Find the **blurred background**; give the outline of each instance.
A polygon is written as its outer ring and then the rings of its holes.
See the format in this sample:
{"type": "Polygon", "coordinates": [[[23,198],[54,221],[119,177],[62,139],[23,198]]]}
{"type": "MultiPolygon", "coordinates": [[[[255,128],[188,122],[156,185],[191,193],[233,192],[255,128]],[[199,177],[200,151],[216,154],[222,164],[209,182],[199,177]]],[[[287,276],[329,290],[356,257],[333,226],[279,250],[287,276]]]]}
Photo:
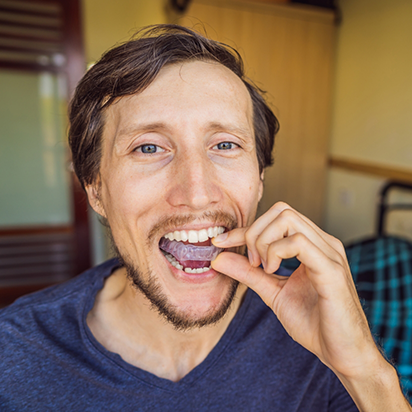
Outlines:
{"type": "MultiPolygon", "coordinates": [[[[258,213],[262,213],[278,200],[286,201],[347,244],[377,233],[377,209],[380,191],[391,179],[412,184],[412,85],[411,78],[412,2],[408,0],[345,0],[335,1],[225,0],[0,0],[0,304],[5,305],[21,295],[67,279],[104,260],[110,253],[103,229],[88,208],[84,195],[72,172],[66,140],[67,130],[67,104],[77,82],[88,67],[96,61],[105,50],[128,39],[138,29],[149,24],[173,22],[188,26],[237,48],[245,59],[248,76],[267,92],[267,98],[282,126],[274,150],[275,166],[266,172],[265,191],[258,213]]],[[[412,238],[412,220],[407,209],[392,214],[385,225],[391,232],[412,238]]],[[[403,189],[391,195],[396,203],[412,202],[412,197],[403,189]]]]}

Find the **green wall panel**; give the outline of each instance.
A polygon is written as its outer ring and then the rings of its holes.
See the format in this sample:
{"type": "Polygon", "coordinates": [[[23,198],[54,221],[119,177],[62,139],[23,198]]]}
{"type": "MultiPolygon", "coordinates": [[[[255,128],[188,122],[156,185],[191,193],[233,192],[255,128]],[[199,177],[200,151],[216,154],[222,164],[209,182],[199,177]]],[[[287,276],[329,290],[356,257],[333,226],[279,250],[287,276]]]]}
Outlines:
{"type": "Polygon", "coordinates": [[[67,224],[71,223],[71,213],[69,193],[69,178],[67,170],[66,121],[66,86],[64,77],[48,73],[32,73],[0,70],[0,226],[67,224]]]}

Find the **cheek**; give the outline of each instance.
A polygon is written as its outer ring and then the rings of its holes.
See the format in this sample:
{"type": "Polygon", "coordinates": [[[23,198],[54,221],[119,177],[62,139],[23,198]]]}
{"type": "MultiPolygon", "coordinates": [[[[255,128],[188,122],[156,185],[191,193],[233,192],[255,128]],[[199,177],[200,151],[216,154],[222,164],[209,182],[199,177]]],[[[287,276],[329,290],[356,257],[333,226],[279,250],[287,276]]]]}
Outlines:
{"type": "Polygon", "coordinates": [[[257,166],[252,162],[243,162],[242,167],[223,170],[220,176],[220,180],[225,187],[230,196],[235,202],[244,215],[248,216],[255,213],[259,202],[261,182],[257,166]]]}
{"type": "Polygon", "coordinates": [[[259,189],[259,185],[260,179],[258,166],[257,159],[255,161],[253,154],[237,162],[233,162],[232,166],[224,169],[223,176],[227,176],[228,182],[236,188],[241,189],[244,194],[251,194],[258,193],[259,189]]]}
{"type": "Polygon", "coordinates": [[[162,202],[160,198],[164,192],[157,184],[150,179],[138,178],[129,174],[130,175],[112,176],[114,178],[110,182],[105,185],[104,196],[104,202],[108,220],[112,233],[113,238],[117,247],[121,254],[133,256],[140,261],[145,260],[145,247],[147,235],[161,212],[156,210],[162,202]]]}
{"type": "Polygon", "coordinates": [[[113,173],[105,184],[102,195],[109,220],[112,221],[130,225],[131,224],[136,225],[136,220],[155,208],[159,202],[159,198],[164,191],[161,182],[163,180],[153,177],[143,176],[132,171],[122,173],[118,172],[113,173]]]}

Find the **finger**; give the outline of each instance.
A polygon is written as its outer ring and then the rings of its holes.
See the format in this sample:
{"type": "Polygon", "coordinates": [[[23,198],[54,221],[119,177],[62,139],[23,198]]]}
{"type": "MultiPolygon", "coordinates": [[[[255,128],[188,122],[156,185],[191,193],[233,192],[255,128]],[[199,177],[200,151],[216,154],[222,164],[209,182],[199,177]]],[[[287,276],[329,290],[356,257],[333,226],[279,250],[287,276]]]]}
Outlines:
{"type": "Polygon", "coordinates": [[[263,220],[266,216],[270,219],[271,217],[274,218],[284,211],[290,210],[294,212],[298,216],[320,236],[323,240],[337,251],[341,256],[346,257],[345,251],[343,245],[339,240],[320,229],[314,222],[286,203],[281,201],[276,203],[263,215],[258,219],[255,223],[262,219],[263,226],[264,224],[263,220]]]}
{"type": "Polygon", "coordinates": [[[246,227],[236,228],[228,232],[221,234],[216,237],[211,239],[214,245],[223,248],[229,248],[234,247],[241,246],[246,244],[245,233],[250,228],[246,227]]]}
{"type": "Polygon", "coordinates": [[[300,232],[304,233],[309,239],[328,254],[331,258],[340,262],[342,257],[318,232],[313,229],[313,225],[308,224],[309,219],[303,219],[301,215],[286,204],[282,204],[283,210],[271,208],[266,214],[262,216],[248,228],[238,228],[217,237],[212,240],[213,244],[220,247],[227,248],[238,246],[246,244],[248,249],[249,260],[252,266],[257,267],[262,263],[265,268],[268,260],[268,249],[270,244],[275,241],[294,234],[300,232]]]}
{"type": "Polygon", "coordinates": [[[233,230],[220,235],[212,239],[212,243],[216,246],[224,248],[237,247],[235,246],[247,245],[248,249],[249,260],[252,266],[257,267],[261,264],[261,259],[255,244],[257,238],[264,229],[281,213],[283,209],[276,210],[275,205],[272,208],[254,222],[251,227],[246,227],[233,229],[233,230]],[[253,231],[248,229],[253,228],[253,231]]]}
{"type": "Polygon", "coordinates": [[[342,265],[329,258],[324,252],[301,233],[297,233],[293,235],[275,242],[271,244],[269,254],[271,257],[267,264],[266,272],[277,269],[279,260],[295,257],[305,266],[307,276],[319,295],[326,299],[334,299],[341,300],[348,291],[353,295],[353,289],[347,285],[351,282],[350,276],[342,265]]]}
{"type": "Polygon", "coordinates": [[[284,202],[278,202],[272,207],[278,210],[285,210],[289,209],[294,211],[298,216],[310,226],[329,244],[342,255],[346,256],[343,245],[340,241],[331,235],[325,232],[318,226],[315,223],[295,209],[294,210],[291,206],[284,202]]]}
{"type": "Polygon", "coordinates": [[[275,220],[284,209],[288,205],[281,203],[282,204],[277,203],[264,214],[257,219],[247,230],[244,235],[245,236],[249,259],[252,266],[257,267],[261,264],[261,256],[256,246],[256,242],[261,233],[275,220]],[[282,207],[277,208],[278,205],[282,207]]]}
{"type": "MultiPolygon", "coordinates": [[[[342,262],[342,256],[316,231],[306,221],[302,219],[300,215],[291,209],[286,209],[277,216],[275,220],[268,225],[257,237],[255,247],[261,258],[264,267],[265,269],[269,258],[268,253],[269,248],[272,243],[285,237],[291,236],[297,233],[303,233],[310,241],[316,245],[330,258],[338,262],[342,262]]],[[[248,231],[249,232],[255,230],[253,224],[248,231]]],[[[246,235],[246,239],[248,239],[248,232],[246,235]]],[[[250,246],[247,242],[247,246],[250,247],[250,246]]]]}
{"type": "Polygon", "coordinates": [[[247,258],[243,256],[230,252],[223,252],[215,260],[211,262],[212,268],[217,271],[233,278],[244,284],[256,292],[269,307],[273,308],[273,303],[282,286],[287,280],[285,277],[278,277],[265,273],[262,269],[251,266],[247,258]]]}
{"type": "Polygon", "coordinates": [[[256,239],[259,235],[268,225],[272,221],[286,208],[290,208],[290,206],[282,202],[278,202],[273,206],[263,215],[256,220],[253,224],[253,230],[249,234],[248,231],[249,227],[238,228],[220,235],[212,239],[212,243],[216,246],[226,248],[248,244],[249,259],[252,265],[256,267],[260,265],[260,258],[255,246],[256,239]],[[276,208],[278,204],[280,208],[276,208]],[[246,240],[246,232],[248,235],[246,240]]]}
{"type": "Polygon", "coordinates": [[[270,240],[275,240],[288,235],[306,229],[306,235],[312,239],[315,243],[321,243],[320,239],[323,239],[324,244],[319,244],[320,247],[327,248],[333,248],[329,245],[330,239],[335,239],[324,232],[307,218],[298,212],[285,202],[277,202],[264,214],[257,219],[244,234],[251,264],[256,267],[260,265],[262,256],[264,261],[266,260],[265,253],[259,253],[257,241],[264,231],[270,237],[271,230],[266,230],[271,224],[281,216],[286,220],[283,230],[277,230],[271,238],[262,243],[270,244],[270,240]],[[300,227],[295,227],[295,231],[292,227],[287,227],[286,222],[289,220],[291,225],[294,222],[301,221],[300,227]],[[315,238],[316,233],[320,238],[317,242],[315,238]],[[313,235],[307,233],[311,228],[313,235]]]}
{"type": "Polygon", "coordinates": [[[328,256],[340,263],[345,262],[348,269],[346,255],[342,243],[333,237],[324,232],[307,218],[283,202],[278,202],[263,215],[253,223],[250,228],[238,228],[217,237],[213,239],[213,243],[217,246],[227,248],[246,244],[248,248],[249,261],[253,266],[258,267],[262,261],[265,267],[268,258],[267,254],[267,250],[271,242],[298,232],[302,232],[315,244],[327,252],[328,256]]]}
{"type": "MultiPolygon", "coordinates": [[[[225,248],[229,248],[241,246],[246,244],[245,232],[246,233],[249,227],[244,227],[242,228],[237,228],[230,231],[222,234],[212,239],[212,244],[218,247],[225,248]]],[[[248,248],[249,263],[253,264],[252,256],[248,248]]],[[[260,259],[257,264],[253,265],[257,268],[260,264],[260,259]]]]}

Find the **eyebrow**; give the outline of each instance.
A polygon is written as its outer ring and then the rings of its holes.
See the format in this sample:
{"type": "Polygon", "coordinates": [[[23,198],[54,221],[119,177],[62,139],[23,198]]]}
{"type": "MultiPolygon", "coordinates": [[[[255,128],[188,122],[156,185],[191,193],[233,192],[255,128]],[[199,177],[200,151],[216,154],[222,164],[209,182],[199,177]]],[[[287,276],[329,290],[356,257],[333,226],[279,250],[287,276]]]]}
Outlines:
{"type": "Polygon", "coordinates": [[[168,128],[167,127],[164,123],[160,122],[155,122],[151,123],[134,125],[122,129],[117,133],[116,138],[119,137],[126,137],[134,134],[138,132],[143,132],[151,130],[165,130],[168,128]]]}
{"type": "MultiPolygon", "coordinates": [[[[128,137],[137,133],[142,133],[149,131],[158,131],[171,129],[163,122],[153,122],[151,123],[134,125],[121,129],[116,135],[115,140],[117,143],[128,137]]],[[[225,132],[232,133],[239,136],[240,138],[244,138],[253,137],[253,133],[254,131],[244,127],[221,123],[219,122],[210,122],[206,128],[207,130],[225,132]]]]}
{"type": "Polygon", "coordinates": [[[253,128],[250,130],[246,128],[229,124],[225,124],[217,122],[213,122],[208,125],[208,129],[216,131],[220,131],[232,133],[240,136],[241,137],[248,137],[253,136],[253,128]]]}

